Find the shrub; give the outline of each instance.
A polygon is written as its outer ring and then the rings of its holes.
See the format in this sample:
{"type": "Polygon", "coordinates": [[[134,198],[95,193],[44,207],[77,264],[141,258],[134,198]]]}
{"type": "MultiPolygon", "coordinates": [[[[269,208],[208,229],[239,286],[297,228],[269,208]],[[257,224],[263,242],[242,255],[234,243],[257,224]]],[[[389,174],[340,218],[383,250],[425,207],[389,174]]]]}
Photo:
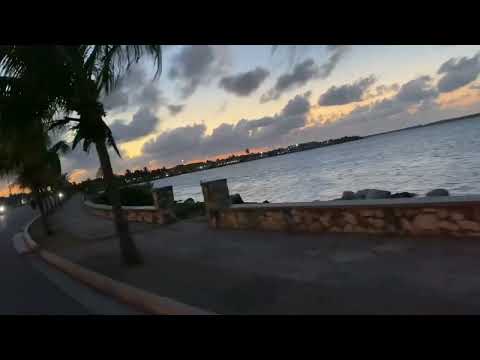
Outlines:
{"type": "MultiPolygon", "coordinates": [[[[145,184],[147,185],[142,185],[125,187],[121,188],[120,190],[121,206],[153,206],[153,199],[151,191],[151,184],[145,184]]],[[[93,202],[100,204],[111,205],[106,193],[102,193],[95,198],[93,202]]]]}
{"type": "Polygon", "coordinates": [[[178,219],[184,219],[195,216],[204,215],[205,213],[205,206],[203,202],[193,202],[188,201],[184,202],[178,202],[174,204],[172,209],[178,219]]]}

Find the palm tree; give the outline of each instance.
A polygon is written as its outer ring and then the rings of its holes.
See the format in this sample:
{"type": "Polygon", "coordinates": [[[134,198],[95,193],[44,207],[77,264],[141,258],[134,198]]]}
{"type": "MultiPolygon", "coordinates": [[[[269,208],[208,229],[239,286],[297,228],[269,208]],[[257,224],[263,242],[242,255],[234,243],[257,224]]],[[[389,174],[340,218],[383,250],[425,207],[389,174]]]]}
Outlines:
{"type": "Polygon", "coordinates": [[[4,46],[0,48],[0,72],[15,79],[27,77],[29,81],[35,81],[35,88],[40,89],[49,102],[58,110],[62,109],[66,116],[59,120],[49,121],[49,129],[67,128],[75,133],[72,149],[82,142],[83,151],[87,152],[94,143],[103,173],[106,190],[111,202],[116,230],[120,240],[120,248],[124,262],[129,265],[140,264],[142,260],[139,252],[130,234],[128,225],[121,208],[118,186],[115,180],[107,147],[111,147],[120,155],[111,131],[104,120],[106,114],[100,99],[102,95],[111,92],[120,77],[142,58],[146,55],[153,57],[156,68],[156,77],[161,71],[161,45],[140,46],[136,45],[81,45],[79,46],[55,46],[36,48],[13,46],[4,46]],[[50,74],[45,64],[55,67],[50,74]],[[71,117],[76,113],[79,117],[71,117]],[[47,81],[54,76],[53,81],[47,81]],[[39,57],[45,61],[39,61],[39,57]]]}
{"type": "Polygon", "coordinates": [[[16,174],[15,183],[21,187],[30,189],[35,200],[39,208],[42,222],[46,235],[50,235],[51,231],[48,223],[45,205],[47,190],[49,186],[55,186],[58,182],[61,176],[61,165],[58,153],[65,153],[70,149],[65,142],[61,141],[49,148],[50,140],[45,131],[38,131],[38,128],[31,128],[22,130],[22,142],[17,138],[2,138],[0,151],[5,155],[0,162],[0,175],[7,175],[16,174]]]}

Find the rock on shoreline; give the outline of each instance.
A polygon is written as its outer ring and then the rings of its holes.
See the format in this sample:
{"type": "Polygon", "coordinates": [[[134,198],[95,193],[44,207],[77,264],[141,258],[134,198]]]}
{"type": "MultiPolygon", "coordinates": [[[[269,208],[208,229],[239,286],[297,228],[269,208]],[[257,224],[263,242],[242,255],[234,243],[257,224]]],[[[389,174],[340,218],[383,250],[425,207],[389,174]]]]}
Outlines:
{"type": "MultiPolygon", "coordinates": [[[[416,193],[406,192],[391,193],[390,191],[374,189],[364,189],[356,192],[350,191],[344,191],[341,198],[334,200],[348,200],[383,199],[409,198],[418,196],[416,193]]],[[[442,196],[449,196],[448,190],[444,189],[434,189],[434,190],[427,192],[425,196],[427,197],[442,196]]]]}

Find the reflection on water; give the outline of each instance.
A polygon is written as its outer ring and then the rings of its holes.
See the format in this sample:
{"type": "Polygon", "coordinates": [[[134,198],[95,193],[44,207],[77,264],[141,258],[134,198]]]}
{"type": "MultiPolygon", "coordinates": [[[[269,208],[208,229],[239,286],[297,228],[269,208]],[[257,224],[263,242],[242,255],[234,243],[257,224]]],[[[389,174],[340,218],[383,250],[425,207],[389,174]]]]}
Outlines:
{"type": "Polygon", "coordinates": [[[231,193],[240,193],[244,201],[262,201],[267,200],[271,202],[328,200],[339,197],[344,190],[359,190],[365,188],[375,188],[393,191],[407,191],[422,194],[434,188],[446,188],[453,194],[480,193],[480,118],[463,120],[373,137],[356,141],[318,149],[203,171],[155,181],[155,187],[173,185],[176,199],[183,200],[189,197],[203,201],[199,182],[227,177],[231,193]]]}

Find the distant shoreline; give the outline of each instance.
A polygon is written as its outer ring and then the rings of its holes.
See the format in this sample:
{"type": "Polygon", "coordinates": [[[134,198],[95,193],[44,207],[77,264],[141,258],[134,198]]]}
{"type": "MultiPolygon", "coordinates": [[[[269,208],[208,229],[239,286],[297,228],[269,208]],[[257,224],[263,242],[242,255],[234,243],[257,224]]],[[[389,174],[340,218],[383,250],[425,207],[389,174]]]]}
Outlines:
{"type": "Polygon", "coordinates": [[[363,136],[362,138],[367,138],[397,132],[408,130],[436,125],[444,123],[462,120],[475,117],[480,116],[480,112],[463,116],[459,117],[451,118],[435,121],[430,123],[417,125],[399,129],[396,130],[392,130],[384,132],[363,136]]]}
{"type": "MultiPolygon", "coordinates": [[[[315,146],[307,147],[297,150],[292,150],[293,144],[286,148],[282,148],[274,149],[264,153],[264,157],[258,154],[250,154],[252,157],[245,159],[229,162],[218,163],[214,166],[208,167],[193,168],[186,171],[182,169],[175,173],[170,173],[167,175],[158,175],[149,173],[147,176],[143,177],[139,175],[140,178],[134,179],[126,182],[126,185],[133,185],[165,179],[177,176],[184,175],[196,172],[212,170],[218,168],[239,164],[246,162],[261,160],[279,156],[287,155],[299,152],[308,151],[334,145],[339,145],[346,142],[359,141],[376,136],[389,134],[412,129],[420,128],[456,121],[463,120],[480,116],[480,113],[476,113],[458,117],[439,120],[426,124],[422,124],[394,130],[363,136],[348,136],[338,139],[332,139],[329,141],[337,141],[341,139],[350,139],[347,141],[341,141],[337,143],[328,143],[328,141],[323,141],[324,145],[318,146],[319,142],[314,142],[299,144],[304,146],[310,144],[315,144],[315,146]]],[[[167,170],[173,170],[180,165],[167,170]]],[[[118,176],[125,179],[124,175],[118,176]]],[[[201,163],[203,164],[209,162],[206,161],[201,163]]]]}
{"type": "MultiPolygon", "coordinates": [[[[453,118],[449,118],[436,121],[426,124],[422,124],[408,127],[400,129],[377,133],[370,135],[362,136],[358,136],[358,139],[353,141],[358,141],[372,137],[377,136],[408,130],[436,125],[455,121],[467,119],[475,117],[480,116],[480,112],[476,113],[453,118]]],[[[318,147],[306,149],[299,151],[284,153],[271,156],[264,157],[256,159],[247,160],[247,161],[236,162],[232,164],[226,164],[220,165],[210,168],[200,169],[191,171],[176,175],[172,175],[171,177],[179,176],[180,175],[184,175],[195,172],[201,171],[205,171],[228,166],[239,164],[246,162],[261,160],[279,156],[292,154],[296,152],[300,152],[313,150],[321,148],[326,146],[321,146],[323,147],[318,147]]],[[[154,181],[166,178],[164,177],[158,178],[152,180],[154,181]]],[[[340,144],[333,144],[328,146],[339,145],[340,144]]]]}

